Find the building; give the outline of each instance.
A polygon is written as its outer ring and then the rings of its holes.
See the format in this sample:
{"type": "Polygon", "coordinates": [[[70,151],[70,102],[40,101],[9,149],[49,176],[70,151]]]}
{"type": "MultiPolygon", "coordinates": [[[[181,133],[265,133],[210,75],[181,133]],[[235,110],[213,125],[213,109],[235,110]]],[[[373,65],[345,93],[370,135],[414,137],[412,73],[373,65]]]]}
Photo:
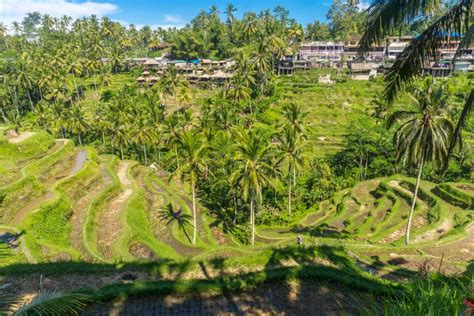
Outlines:
{"type": "Polygon", "coordinates": [[[378,65],[370,63],[361,63],[351,62],[350,64],[349,62],[349,67],[351,75],[351,78],[355,80],[368,80],[371,78],[375,77],[377,74],[377,69],[376,69],[378,65]]]}
{"type": "MultiPolygon", "coordinates": [[[[344,42],[344,55],[350,60],[356,59],[359,55],[359,50],[358,46],[362,37],[360,34],[356,36],[352,36],[349,40],[344,42]]],[[[375,44],[371,47],[370,51],[364,54],[364,58],[368,60],[375,61],[382,61],[386,53],[386,44],[375,44]]]]}
{"type": "Polygon", "coordinates": [[[389,59],[396,59],[403,51],[408,45],[411,42],[412,38],[411,36],[401,36],[397,37],[389,37],[387,41],[386,53],[386,57],[389,59]]]}
{"type": "Polygon", "coordinates": [[[300,48],[299,59],[304,59],[313,61],[318,60],[323,60],[340,61],[341,57],[344,52],[344,42],[308,42],[306,43],[302,43],[300,48]]]}

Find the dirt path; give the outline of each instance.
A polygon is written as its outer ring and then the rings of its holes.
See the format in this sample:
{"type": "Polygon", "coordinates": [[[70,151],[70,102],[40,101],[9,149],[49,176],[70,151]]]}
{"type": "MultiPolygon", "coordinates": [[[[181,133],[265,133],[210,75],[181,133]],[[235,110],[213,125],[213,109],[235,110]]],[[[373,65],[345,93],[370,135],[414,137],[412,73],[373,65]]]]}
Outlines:
{"type": "Polygon", "coordinates": [[[133,193],[133,190],[131,186],[132,183],[127,174],[128,169],[131,162],[129,161],[120,161],[118,168],[117,175],[122,186],[122,192],[112,200],[98,216],[99,223],[98,230],[98,247],[106,259],[111,259],[113,256],[112,246],[116,241],[122,230],[122,225],[120,221],[121,213],[126,203],[133,193]]]}
{"type": "Polygon", "coordinates": [[[474,258],[474,222],[466,228],[466,238],[454,242],[443,246],[423,249],[428,254],[436,257],[440,257],[444,255],[444,258],[448,260],[462,262],[472,262],[474,258]]]}
{"type": "Polygon", "coordinates": [[[8,138],[8,141],[11,143],[16,144],[22,142],[27,139],[31,137],[37,133],[35,132],[22,132],[18,135],[13,137],[8,138]]]}
{"type": "Polygon", "coordinates": [[[416,237],[414,241],[416,242],[427,241],[433,241],[438,239],[443,235],[447,233],[453,226],[453,223],[451,218],[447,218],[437,227],[434,228],[416,237]]]}

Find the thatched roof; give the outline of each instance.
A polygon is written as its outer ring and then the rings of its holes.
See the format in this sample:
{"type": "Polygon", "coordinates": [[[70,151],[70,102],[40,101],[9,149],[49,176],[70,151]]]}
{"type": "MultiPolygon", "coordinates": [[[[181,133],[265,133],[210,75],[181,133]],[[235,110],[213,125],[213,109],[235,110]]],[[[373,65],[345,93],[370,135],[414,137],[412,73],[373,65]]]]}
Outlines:
{"type": "Polygon", "coordinates": [[[146,59],[142,64],[142,65],[149,66],[160,65],[160,63],[154,59],[150,58],[146,59]]]}
{"type": "Polygon", "coordinates": [[[139,82],[144,82],[146,79],[143,77],[138,77],[137,80],[139,82]]]}
{"type": "Polygon", "coordinates": [[[234,75],[232,73],[228,73],[221,71],[217,71],[217,72],[211,75],[210,77],[212,78],[221,79],[225,79],[232,78],[234,75]]]}

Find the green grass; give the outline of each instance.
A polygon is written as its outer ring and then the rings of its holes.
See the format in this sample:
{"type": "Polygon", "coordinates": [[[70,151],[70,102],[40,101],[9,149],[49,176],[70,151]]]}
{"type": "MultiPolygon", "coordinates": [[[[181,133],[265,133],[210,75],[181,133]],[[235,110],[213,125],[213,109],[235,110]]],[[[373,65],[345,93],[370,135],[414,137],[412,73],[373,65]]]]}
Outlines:
{"type": "Polygon", "coordinates": [[[106,260],[98,249],[98,236],[97,238],[98,223],[97,219],[99,213],[107,203],[120,193],[121,188],[120,183],[115,170],[117,163],[117,158],[114,156],[108,156],[106,171],[112,182],[105,189],[93,199],[87,210],[85,223],[83,229],[83,238],[84,246],[93,257],[96,260],[105,262],[106,260]]]}
{"type": "MultiPolygon", "coordinates": [[[[176,259],[180,257],[171,247],[157,240],[151,232],[151,228],[147,213],[144,190],[138,187],[134,179],[132,182],[133,193],[127,202],[121,214],[122,231],[117,241],[114,245],[114,250],[121,260],[132,261],[137,259],[130,254],[129,249],[133,242],[141,242],[152,250],[155,254],[161,258],[170,259],[176,259]]],[[[127,175],[129,179],[133,179],[132,173],[131,169],[135,166],[131,165],[127,170],[127,175]]]]}
{"type": "Polygon", "coordinates": [[[70,237],[71,227],[70,218],[72,215],[74,203],[92,186],[100,175],[97,162],[93,160],[94,152],[93,148],[87,148],[88,158],[83,167],[78,173],[65,178],[56,184],[52,190],[55,196],[53,200],[47,202],[40,206],[38,210],[28,215],[26,219],[22,222],[21,226],[26,232],[25,237],[27,244],[33,255],[39,261],[54,257],[58,255],[74,259],[78,259],[80,256],[79,252],[71,246],[70,237]]]}
{"type": "Polygon", "coordinates": [[[20,143],[16,144],[9,143],[3,136],[0,139],[0,188],[12,183],[13,182],[18,180],[20,176],[20,171],[24,166],[33,161],[42,157],[47,154],[49,149],[54,145],[54,138],[45,132],[37,131],[36,134],[20,143]]]}

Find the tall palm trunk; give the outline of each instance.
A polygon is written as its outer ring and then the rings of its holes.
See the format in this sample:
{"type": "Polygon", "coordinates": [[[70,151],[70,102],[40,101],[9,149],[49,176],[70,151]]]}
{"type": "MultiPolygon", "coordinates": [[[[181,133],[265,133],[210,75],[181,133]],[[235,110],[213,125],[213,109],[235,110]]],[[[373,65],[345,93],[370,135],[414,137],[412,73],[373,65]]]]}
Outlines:
{"type": "Polygon", "coordinates": [[[25,87],[29,101],[30,105],[30,110],[33,111],[34,109],[34,107],[32,99],[28,88],[25,87]]]}
{"type": "Polygon", "coordinates": [[[291,199],[292,201],[291,195],[292,191],[291,190],[291,179],[289,183],[288,196],[288,212],[290,217],[292,213],[291,210],[291,199]]]}
{"type": "Polygon", "coordinates": [[[192,186],[192,198],[193,216],[193,235],[192,244],[194,245],[196,244],[197,232],[197,217],[196,210],[195,191],[195,185],[193,181],[192,186]]]}
{"type": "Polygon", "coordinates": [[[123,147],[122,143],[120,146],[121,160],[124,160],[123,147]]]}
{"type": "Polygon", "coordinates": [[[145,144],[141,145],[143,146],[143,150],[144,154],[145,165],[148,165],[147,160],[147,155],[146,146],[145,144]]]}
{"type": "Polygon", "coordinates": [[[82,143],[81,134],[82,133],[78,132],[78,137],[79,143],[82,147],[82,143]]]}
{"type": "Polygon", "coordinates": [[[410,240],[410,230],[412,222],[412,219],[414,211],[416,204],[417,196],[421,177],[423,165],[424,161],[422,156],[420,163],[417,180],[415,188],[414,195],[410,211],[406,228],[406,231],[405,244],[408,245],[410,240]]]}
{"type": "Polygon", "coordinates": [[[254,245],[255,241],[255,217],[254,204],[254,200],[253,195],[250,200],[250,215],[251,233],[251,244],[254,245]]]}
{"type": "Polygon", "coordinates": [[[292,177],[291,166],[289,169],[288,176],[289,174],[288,189],[288,212],[291,217],[292,211],[291,213],[292,195],[292,177]]]}
{"type": "Polygon", "coordinates": [[[76,80],[76,76],[74,74],[73,76],[73,80],[77,96],[77,100],[81,99],[80,98],[79,92],[76,80]]]}

